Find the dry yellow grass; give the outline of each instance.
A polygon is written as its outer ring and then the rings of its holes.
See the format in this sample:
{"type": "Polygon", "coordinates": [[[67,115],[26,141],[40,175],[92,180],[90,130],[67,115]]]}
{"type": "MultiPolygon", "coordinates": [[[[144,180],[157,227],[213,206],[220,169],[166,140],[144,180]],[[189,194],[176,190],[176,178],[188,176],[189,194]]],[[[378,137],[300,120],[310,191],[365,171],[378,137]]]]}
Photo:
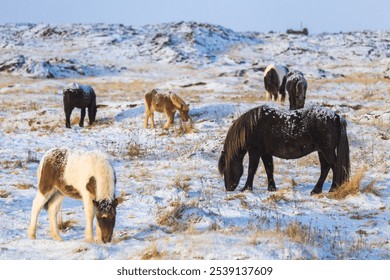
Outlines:
{"type": "Polygon", "coordinates": [[[185,211],[186,207],[182,202],[178,201],[173,201],[170,205],[170,209],[166,210],[166,208],[160,208],[158,212],[159,212],[157,219],[157,224],[171,227],[171,228],[173,232],[178,231],[183,231],[187,229],[187,224],[186,224],[179,220],[181,219],[184,211],[185,211]]]}
{"type": "Polygon", "coordinates": [[[367,171],[367,166],[364,166],[358,170],[355,175],[352,176],[349,181],[343,184],[333,192],[326,194],[327,197],[333,199],[340,200],[350,195],[358,195],[360,191],[360,188],[361,182],[365,175],[367,171]]]}
{"type": "Polygon", "coordinates": [[[155,241],[152,241],[152,242],[149,247],[145,249],[145,250],[142,254],[140,259],[143,260],[159,260],[163,259],[166,255],[166,253],[164,252],[160,252],[158,249],[155,241]]]}
{"type": "Polygon", "coordinates": [[[10,196],[10,192],[7,191],[3,189],[0,189],[0,198],[8,198],[10,196]]]}
{"type": "Polygon", "coordinates": [[[69,220],[65,221],[61,221],[63,222],[58,224],[58,229],[64,232],[65,231],[70,230],[68,229],[73,229],[75,224],[76,224],[79,222],[75,220],[69,220]]]}
{"type": "Polygon", "coordinates": [[[20,190],[25,190],[35,187],[31,184],[23,183],[18,183],[20,184],[15,184],[14,187],[20,190]]]}
{"type": "Polygon", "coordinates": [[[181,177],[176,178],[174,182],[174,186],[178,188],[183,190],[185,192],[189,192],[187,191],[191,188],[190,187],[189,181],[191,180],[189,176],[183,178],[181,177]]]}

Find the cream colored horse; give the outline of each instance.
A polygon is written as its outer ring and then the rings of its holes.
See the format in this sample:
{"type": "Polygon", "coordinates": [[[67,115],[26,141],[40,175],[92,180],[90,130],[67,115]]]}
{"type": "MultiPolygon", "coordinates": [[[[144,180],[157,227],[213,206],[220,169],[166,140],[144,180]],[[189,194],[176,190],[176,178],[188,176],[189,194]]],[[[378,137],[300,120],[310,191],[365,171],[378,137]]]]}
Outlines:
{"type": "Polygon", "coordinates": [[[155,127],[154,116],[154,112],[166,113],[167,121],[163,127],[165,130],[174,124],[174,115],[176,111],[179,111],[181,120],[186,123],[189,119],[188,115],[189,111],[189,104],[186,104],[184,100],[180,97],[174,93],[169,92],[165,93],[157,89],[154,89],[145,95],[145,112],[144,127],[147,128],[148,126],[149,117],[151,120],[151,127],[154,128],[155,127]]]}
{"type": "Polygon", "coordinates": [[[118,201],[115,197],[115,187],[116,181],[115,172],[106,155],[98,151],[85,151],[71,150],[60,148],[53,148],[46,153],[40,162],[37,173],[38,179],[37,193],[32,206],[30,224],[28,230],[28,237],[32,239],[36,239],[36,230],[38,215],[42,208],[47,206],[50,224],[50,235],[55,240],[62,240],[59,234],[57,221],[62,222],[60,211],[64,196],[82,200],[84,205],[84,210],[86,217],[85,240],[88,242],[93,242],[93,221],[96,215],[97,220],[96,231],[97,241],[105,243],[111,241],[115,224],[116,212],[116,208],[118,201]]]}

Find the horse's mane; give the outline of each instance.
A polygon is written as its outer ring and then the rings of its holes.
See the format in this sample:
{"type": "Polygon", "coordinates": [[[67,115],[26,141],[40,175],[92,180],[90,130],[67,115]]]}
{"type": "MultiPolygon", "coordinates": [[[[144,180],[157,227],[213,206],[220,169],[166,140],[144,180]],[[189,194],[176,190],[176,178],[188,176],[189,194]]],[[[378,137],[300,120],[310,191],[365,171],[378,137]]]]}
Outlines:
{"type": "Polygon", "coordinates": [[[229,129],[226,137],[224,146],[225,160],[226,167],[236,155],[237,156],[238,152],[244,150],[246,145],[249,133],[252,133],[259,120],[260,114],[262,107],[258,107],[253,109],[252,109],[242,115],[237,119],[234,122],[229,129]]]}
{"type": "Polygon", "coordinates": [[[172,102],[175,106],[175,107],[180,108],[181,108],[186,105],[185,101],[180,97],[174,93],[170,93],[170,95],[169,96],[172,102]]]}

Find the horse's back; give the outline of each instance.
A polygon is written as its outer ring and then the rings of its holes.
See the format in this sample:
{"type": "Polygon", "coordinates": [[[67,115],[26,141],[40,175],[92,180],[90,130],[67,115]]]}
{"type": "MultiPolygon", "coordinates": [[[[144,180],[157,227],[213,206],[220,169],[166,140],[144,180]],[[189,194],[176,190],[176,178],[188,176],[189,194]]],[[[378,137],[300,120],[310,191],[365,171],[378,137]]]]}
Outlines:
{"type": "Polygon", "coordinates": [[[91,86],[75,83],[69,83],[65,88],[63,92],[64,98],[64,102],[69,105],[72,106],[79,108],[90,107],[88,106],[96,105],[96,96],[95,92],[91,86]]]}
{"type": "Polygon", "coordinates": [[[74,150],[62,148],[53,148],[45,153],[40,162],[38,169],[38,185],[46,184],[65,185],[63,186],[55,186],[63,188],[66,186],[71,186],[81,194],[85,191],[85,187],[92,178],[96,181],[97,191],[105,187],[109,188],[110,195],[113,194],[115,186],[115,171],[106,154],[96,150],[87,151],[85,150],[74,150]]]}
{"type": "Polygon", "coordinates": [[[157,89],[153,89],[153,90],[146,94],[145,97],[145,101],[149,107],[158,112],[164,112],[165,109],[171,110],[175,109],[173,104],[171,100],[170,94],[171,93],[167,94],[162,91],[157,89]]]}
{"type": "Polygon", "coordinates": [[[340,134],[340,117],[335,113],[323,107],[311,107],[290,111],[279,110],[268,106],[261,107],[261,119],[260,119],[257,133],[261,139],[260,140],[263,144],[265,150],[270,151],[274,155],[278,157],[287,159],[292,158],[298,158],[318,150],[330,147],[335,148],[339,140],[340,134]]]}

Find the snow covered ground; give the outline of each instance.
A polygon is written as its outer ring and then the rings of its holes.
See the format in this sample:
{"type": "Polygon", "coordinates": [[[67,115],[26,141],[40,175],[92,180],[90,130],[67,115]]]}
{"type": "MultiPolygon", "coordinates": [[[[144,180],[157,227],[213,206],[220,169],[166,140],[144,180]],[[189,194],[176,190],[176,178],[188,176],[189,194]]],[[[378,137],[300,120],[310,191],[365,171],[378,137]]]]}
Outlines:
{"type": "MultiPolygon", "coordinates": [[[[371,31],[303,36],[274,33],[240,33],[218,26],[188,22],[136,27],[120,25],[0,25],[0,259],[278,259],[390,259],[390,205],[390,141],[390,50],[389,31],[371,31]],[[217,165],[226,132],[234,119],[253,107],[266,104],[262,73],[269,63],[282,63],[304,72],[308,80],[307,105],[323,105],[347,118],[351,154],[352,174],[360,191],[339,200],[327,195],[332,176],[331,171],[324,187],[324,194],[316,196],[309,195],[321,172],[316,154],[296,160],[275,159],[275,179],[278,190],[272,193],[266,190],[266,175],[261,165],[256,174],[253,193],[226,192],[217,165]],[[112,244],[92,244],[84,242],[85,219],[81,202],[69,198],[64,201],[63,214],[68,226],[61,234],[65,241],[57,242],[50,239],[47,213],[42,211],[38,220],[37,240],[28,240],[26,235],[32,201],[36,192],[36,173],[38,162],[47,149],[64,146],[72,148],[99,149],[110,155],[118,176],[117,193],[121,200],[112,244]],[[143,95],[155,87],[175,91],[189,103],[192,126],[188,132],[181,129],[177,115],[174,128],[164,131],[165,116],[156,113],[156,129],[143,129],[144,108],[143,95]],[[62,103],[62,90],[70,81],[93,85],[99,105],[97,123],[92,126],[78,127],[79,110],[74,110],[72,129],[66,129],[62,103]]],[[[289,104],[271,103],[275,106],[287,109],[289,104]]],[[[246,169],[241,182],[246,179],[246,169]]]]}

